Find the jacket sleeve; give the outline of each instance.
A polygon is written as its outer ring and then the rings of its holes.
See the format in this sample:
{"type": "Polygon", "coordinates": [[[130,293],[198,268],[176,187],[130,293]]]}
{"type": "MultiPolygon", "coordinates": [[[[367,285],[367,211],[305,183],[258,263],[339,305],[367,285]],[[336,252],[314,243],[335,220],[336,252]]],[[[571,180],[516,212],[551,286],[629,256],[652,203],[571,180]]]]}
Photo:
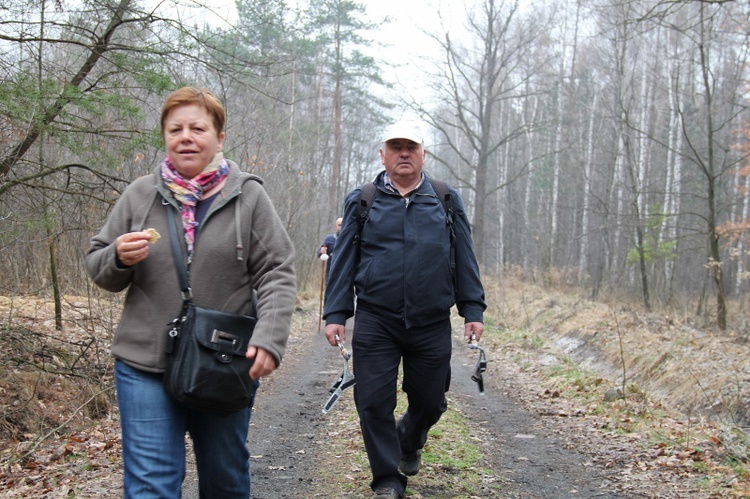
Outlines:
{"type": "Polygon", "coordinates": [[[94,283],[105,290],[113,292],[119,292],[125,289],[130,284],[135,268],[119,266],[117,260],[115,242],[116,238],[133,230],[132,224],[139,211],[145,210],[146,198],[145,194],[153,188],[153,181],[149,181],[144,176],[127,187],[109,215],[104,225],[97,235],[92,238],[86,256],[86,268],[94,283]]]}
{"type": "Polygon", "coordinates": [[[317,256],[320,257],[321,255],[321,250],[324,245],[328,248],[327,253],[329,255],[333,252],[331,248],[333,246],[335,249],[336,237],[332,234],[328,234],[324,239],[320,246],[318,246],[317,252],[317,256]]]}
{"type": "Polygon", "coordinates": [[[452,204],[454,216],[456,271],[456,304],[459,314],[468,322],[483,322],[483,313],[486,308],[485,295],[476,258],[473,247],[470,226],[461,197],[455,190],[451,188],[452,204]]]}
{"type": "Polygon", "coordinates": [[[279,364],[284,354],[290,331],[291,321],[296,301],[296,273],[294,265],[295,251],[291,240],[265,189],[255,182],[247,182],[245,189],[252,186],[253,194],[244,197],[255,201],[252,210],[252,229],[249,261],[251,274],[253,278],[252,286],[257,292],[257,323],[250,344],[264,349],[271,353],[279,364]]]}
{"type": "Polygon", "coordinates": [[[355,241],[358,231],[358,202],[361,191],[359,187],[349,194],[345,200],[342,227],[336,240],[335,255],[330,271],[327,286],[325,293],[324,318],[327,324],[345,324],[346,319],[354,315],[354,281],[359,253],[359,248],[355,241]]]}

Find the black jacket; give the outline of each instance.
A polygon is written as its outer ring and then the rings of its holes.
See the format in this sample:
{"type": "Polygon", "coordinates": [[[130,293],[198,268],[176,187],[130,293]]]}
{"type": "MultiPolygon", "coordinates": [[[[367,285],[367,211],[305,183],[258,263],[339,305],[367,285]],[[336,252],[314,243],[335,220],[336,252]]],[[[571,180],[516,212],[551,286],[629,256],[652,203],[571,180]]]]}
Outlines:
{"type": "Polygon", "coordinates": [[[346,197],[342,227],[336,246],[336,257],[332,265],[326,293],[324,315],[327,323],[342,324],[354,314],[354,293],[357,298],[357,306],[371,309],[391,319],[404,320],[406,328],[426,325],[449,317],[451,307],[456,304],[460,315],[468,322],[483,322],[483,313],[486,308],[484,293],[474,252],[469,225],[461,198],[455,190],[449,187],[454,215],[456,274],[455,289],[450,266],[450,234],[445,211],[430,182],[426,179],[408,202],[399,194],[385,190],[383,171],[374,180],[378,189],[362,231],[360,245],[355,243],[358,230],[359,199],[362,188],[355,189],[346,197]]]}

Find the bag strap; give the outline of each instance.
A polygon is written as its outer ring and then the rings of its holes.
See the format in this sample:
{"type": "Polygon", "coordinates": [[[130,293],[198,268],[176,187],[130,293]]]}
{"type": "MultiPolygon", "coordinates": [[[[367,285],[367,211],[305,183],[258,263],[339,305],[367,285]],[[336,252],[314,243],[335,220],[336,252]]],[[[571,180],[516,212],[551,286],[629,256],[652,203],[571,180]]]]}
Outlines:
{"type": "Polygon", "coordinates": [[[189,285],[187,272],[185,268],[182,253],[179,244],[179,237],[170,202],[166,203],[168,228],[169,226],[170,239],[174,265],[177,273],[184,301],[187,302],[191,300],[192,296],[192,292],[189,285]]]}

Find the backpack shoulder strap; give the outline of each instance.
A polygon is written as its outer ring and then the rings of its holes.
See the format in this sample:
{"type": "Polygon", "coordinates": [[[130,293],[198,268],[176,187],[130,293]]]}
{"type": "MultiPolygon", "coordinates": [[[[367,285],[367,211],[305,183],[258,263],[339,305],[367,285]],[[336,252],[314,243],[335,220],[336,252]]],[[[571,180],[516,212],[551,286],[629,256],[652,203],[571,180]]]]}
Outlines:
{"type": "Polygon", "coordinates": [[[361,189],[360,198],[360,214],[366,214],[370,207],[377,191],[377,188],[375,184],[370,182],[363,185],[361,189]]]}
{"type": "Polygon", "coordinates": [[[358,223],[358,229],[353,243],[359,245],[362,232],[365,223],[367,219],[368,213],[377,192],[377,186],[372,182],[362,185],[359,200],[358,223]]]}
{"type": "Polygon", "coordinates": [[[430,181],[438,196],[447,214],[450,218],[449,222],[448,220],[449,225],[453,223],[453,214],[451,202],[451,195],[449,191],[446,183],[440,180],[430,179],[430,181]]]}
{"type": "Polygon", "coordinates": [[[456,272],[455,243],[454,216],[451,201],[451,195],[445,182],[431,178],[430,181],[444,207],[446,215],[446,223],[449,227],[450,241],[450,263],[454,284],[455,286],[456,272]]]}
{"type": "Polygon", "coordinates": [[[436,192],[438,197],[443,205],[446,215],[446,222],[450,229],[451,243],[455,237],[455,233],[453,229],[454,215],[451,202],[452,198],[446,183],[442,181],[430,179],[432,185],[436,192]]]}

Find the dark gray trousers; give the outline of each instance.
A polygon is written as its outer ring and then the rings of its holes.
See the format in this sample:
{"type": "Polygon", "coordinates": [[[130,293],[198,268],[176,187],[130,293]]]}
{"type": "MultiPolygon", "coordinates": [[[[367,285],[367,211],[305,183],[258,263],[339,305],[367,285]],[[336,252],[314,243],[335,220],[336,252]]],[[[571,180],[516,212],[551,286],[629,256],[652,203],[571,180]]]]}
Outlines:
{"type": "Polygon", "coordinates": [[[354,375],[356,380],[354,395],[365,446],[372,472],[371,488],[392,487],[403,495],[407,480],[398,470],[401,453],[412,453],[424,447],[429,429],[438,421],[447,408],[446,393],[450,378],[450,362],[452,345],[450,319],[442,320],[424,327],[406,329],[403,322],[385,319],[370,309],[357,309],[352,341],[354,375]],[[398,371],[403,359],[403,389],[407,395],[408,408],[397,424],[394,415],[397,399],[398,371]]]}

